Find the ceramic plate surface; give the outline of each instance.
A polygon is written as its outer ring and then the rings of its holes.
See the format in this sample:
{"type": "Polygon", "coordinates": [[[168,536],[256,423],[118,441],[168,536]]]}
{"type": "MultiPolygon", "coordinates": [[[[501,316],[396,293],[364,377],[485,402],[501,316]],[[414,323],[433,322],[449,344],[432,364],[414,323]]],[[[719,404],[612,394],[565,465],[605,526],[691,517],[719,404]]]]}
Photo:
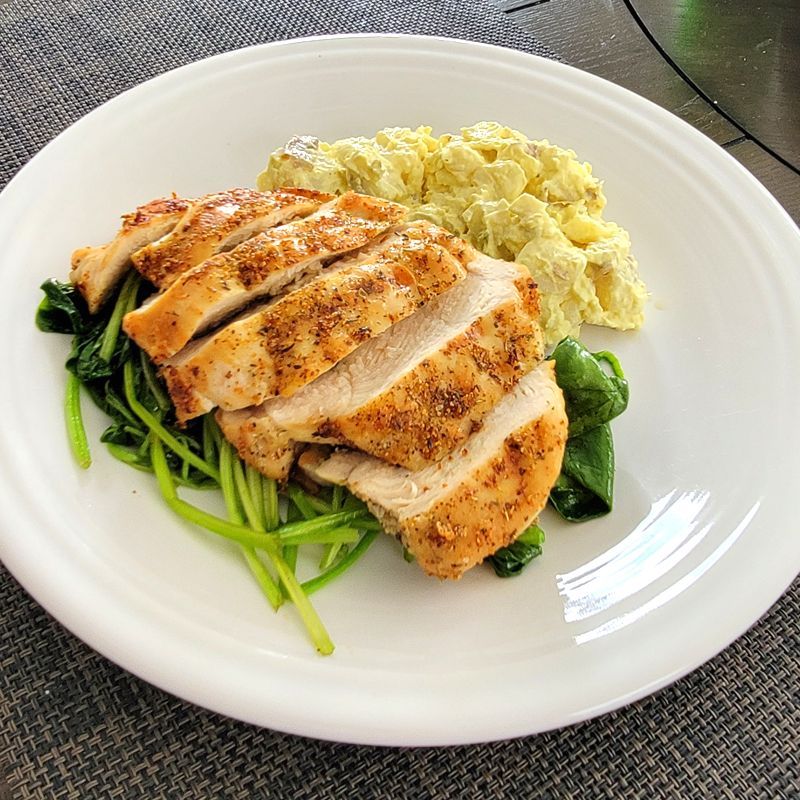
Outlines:
{"type": "Polygon", "coordinates": [[[563,65],[511,51],[455,41],[391,36],[348,37],[285,42],[231,53],[166,74],[115,99],[74,125],[33,159],[0,196],[1,340],[0,553],[7,566],[38,601],[79,637],[126,669],[192,702],[259,725],[332,740],[409,745],[473,742],[533,733],[583,720],[645,696],[703,663],[747,629],[773,603],[800,569],[795,502],[800,481],[797,345],[800,340],[800,234],[767,192],[726,153],[677,118],[623,89],[563,65]],[[393,540],[383,536],[349,576],[314,597],[338,649],[331,659],[316,656],[290,608],[271,614],[233,546],[177,520],[161,503],[153,480],[112,460],[97,441],[104,424],[99,412],[86,411],[95,464],[87,473],[76,468],[67,449],[61,410],[67,338],[40,334],[32,324],[42,279],[67,276],[71,249],[112,237],[120,214],[149,199],[173,191],[189,196],[236,185],[252,185],[269,152],[295,133],[312,133],[328,140],[394,126],[431,125],[440,133],[484,119],[498,119],[529,134],[575,149],[605,181],[609,218],[627,227],[652,297],[641,333],[585,330],[587,343],[617,352],[632,384],[631,408],[614,423],[618,462],[616,509],[602,520],[571,527],[547,512],[542,520],[548,536],[544,555],[518,579],[500,580],[488,569],[475,569],[458,583],[438,583],[403,561],[393,540]]]}

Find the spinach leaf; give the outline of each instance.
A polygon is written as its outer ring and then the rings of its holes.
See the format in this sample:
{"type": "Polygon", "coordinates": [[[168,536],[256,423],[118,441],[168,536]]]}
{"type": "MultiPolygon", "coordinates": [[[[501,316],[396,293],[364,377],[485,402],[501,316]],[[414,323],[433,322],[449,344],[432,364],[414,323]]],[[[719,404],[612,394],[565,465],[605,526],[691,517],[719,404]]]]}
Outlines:
{"type": "Polygon", "coordinates": [[[567,337],[558,344],[550,357],[555,361],[557,382],[564,393],[569,424],[569,436],[578,436],[609,421],[623,412],[628,405],[629,389],[618,360],[610,353],[606,351],[593,354],[575,339],[567,337]],[[602,367],[604,361],[612,367],[613,374],[609,375],[602,367]]]}
{"type": "Polygon", "coordinates": [[[545,536],[541,528],[534,524],[527,529],[512,543],[506,547],[501,548],[493,555],[488,559],[498,577],[511,577],[519,575],[528,564],[542,553],[542,546],[545,536]]]}
{"type": "Polygon", "coordinates": [[[109,377],[113,372],[110,363],[99,359],[99,351],[101,346],[105,325],[102,320],[91,324],[83,331],[76,334],[72,342],[72,348],[66,363],[67,368],[77,376],[83,383],[87,383],[109,377]]]}
{"type": "Polygon", "coordinates": [[[601,516],[611,511],[613,503],[614,469],[614,448],[610,425],[606,423],[584,433],[568,439],[561,474],[551,490],[550,501],[561,516],[571,522],[580,522],[601,516]]]}
{"type": "Polygon", "coordinates": [[[106,381],[103,385],[103,396],[98,404],[101,409],[116,422],[123,424],[127,423],[133,427],[137,427],[142,431],[146,433],[148,429],[141,420],[132,413],[124,399],[122,393],[114,386],[112,381],[106,381]]]}
{"type": "Polygon", "coordinates": [[[111,443],[127,447],[137,447],[141,446],[147,435],[142,429],[123,422],[116,422],[105,429],[99,440],[105,443],[111,443]]]}
{"type": "Polygon", "coordinates": [[[125,334],[118,336],[113,352],[108,360],[103,358],[101,352],[108,322],[107,318],[98,318],[87,324],[84,330],[75,334],[72,344],[72,349],[66,363],[67,368],[71,371],[85,384],[106,379],[118,372],[120,367],[129,357],[131,344],[129,338],[125,334]]]}
{"type": "Polygon", "coordinates": [[[40,286],[46,296],[41,301],[37,309],[35,320],[37,327],[44,332],[69,333],[80,333],[86,329],[88,322],[88,310],[80,294],[72,284],[58,281],[54,279],[49,279],[40,286]]]}
{"type": "Polygon", "coordinates": [[[551,357],[556,364],[556,379],[564,394],[569,426],[569,433],[561,473],[550,494],[550,501],[561,516],[570,521],[580,522],[604,515],[612,509],[615,465],[613,439],[608,422],[625,410],[629,399],[629,387],[617,358],[608,351],[592,353],[575,340],[568,336],[558,344],[551,357]],[[603,366],[604,362],[612,368],[612,374],[607,374],[603,366]]]}

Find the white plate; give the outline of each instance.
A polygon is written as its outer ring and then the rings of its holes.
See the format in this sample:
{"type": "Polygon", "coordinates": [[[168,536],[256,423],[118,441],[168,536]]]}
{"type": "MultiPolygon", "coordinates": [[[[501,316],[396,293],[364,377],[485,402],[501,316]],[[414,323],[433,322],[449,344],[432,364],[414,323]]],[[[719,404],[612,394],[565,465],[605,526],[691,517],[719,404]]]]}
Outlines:
{"type": "MultiPolygon", "coordinates": [[[[79,637],[126,669],[190,701],[250,722],[300,734],[353,742],[413,745],[473,742],[538,732],[595,716],[652,692],[706,661],[755,622],[799,572],[800,540],[793,532],[800,468],[797,416],[800,273],[800,237],[795,226],[762,187],[727,154],[680,120],[625,90],[560,64],[502,49],[437,39],[353,36],[273,44],[225,55],[166,74],[108,103],[65,132],[26,167],[0,197],[1,359],[0,499],[2,559],[36,599],[79,637]],[[403,561],[391,539],[383,537],[349,576],[314,598],[339,648],[331,659],[314,655],[291,609],[271,615],[232,546],[176,520],[160,503],[152,480],[113,461],[96,443],[92,470],[81,473],[68,455],[61,413],[66,339],[36,332],[32,320],[42,278],[66,275],[72,248],[108,239],[121,212],[169,190],[189,195],[253,181],[268,153],[295,132],[330,138],[371,133],[383,126],[429,124],[445,132],[482,119],[495,119],[577,150],[606,181],[609,217],[629,228],[652,297],[645,329],[637,335],[587,330],[587,340],[618,352],[631,380],[632,406],[615,424],[618,459],[617,507],[609,517],[577,527],[546,516],[546,553],[518,579],[500,580],[478,568],[456,584],[439,584],[403,561]]],[[[104,426],[100,414],[88,413],[93,443],[104,426]]]]}

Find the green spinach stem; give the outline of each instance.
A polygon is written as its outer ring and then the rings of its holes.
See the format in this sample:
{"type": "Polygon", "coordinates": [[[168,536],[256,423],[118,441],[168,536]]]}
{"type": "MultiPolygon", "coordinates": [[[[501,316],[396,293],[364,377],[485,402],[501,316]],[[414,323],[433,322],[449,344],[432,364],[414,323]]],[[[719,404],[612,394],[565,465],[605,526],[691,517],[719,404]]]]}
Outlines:
{"type": "Polygon", "coordinates": [[[300,584],[308,596],[329,583],[351,567],[361,558],[377,536],[377,531],[366,531],[358,543],[344,558],[315,577],[300,584]]]}
{"type": "Polygon", "coordinates": [[[266,530],[265,509],[264,496],[261,483],[261,474],[250,465],[245,465],[245,476],[249,494],[252,501],[255,513],[262,527],[266,530]]]}
{"type": "MultiPolygon", "coordinates": [[[[332,543],[327,545],[319,564],[320,570],[326,570],[332,566],[338,557],[341,547],[341,543],[332,543]]],[[[341,510],[344,497],[343,487],[337,483],[333,488],[331,503],[331,510],[335,512],[341,510]]]]}
{"type": "MultiPolygon", "coordinates": [[[[280,550],[280,546],[271,535],[265,534],[265,543],[263,548],[275,568],[285,592],[295,605],[306,628],[319,654],[327,655],[333,652],[334,646],[319,616],[298,582],[291,565],[287,563],[280,550]]],[[[246,517],[255,530],[264,529],[251,495],[241,461],[237,460],[233,465],[233,477],[246,517]]]]}
{"type": "Polygon", "coordinates": [[[125,396],[130,408],[161,441],[180,457],[215,481],[219,482],[219,471],[194,453],[189,448],[182,444],[168,431],[164,427],[157,418],[140,403],[135,395],[132,361],[126,361],[123,367],[123,376],[125,396]]]}
{"type": "Polygon", "coordinates": [[[128,275],[118,295],[107,325],[104,332],[98,354],[99,358],[107,363],[110,361],[115,349],[124,315],[134,307],[136,294],[140,283],[140,277],[138,273],[132,270],[128,275]]]}
{"type": "Polygon", "coordinates": [[[141,367],[148,387],[158,407],[161,416],[163,417],[170,408],[171,404],[169,398],[161,386],[160,386],[151,362],[143,350],[139,350],[141,367]]]}
{"type": "Polygon", "coordinates": [[[271,531],[276,529],[280,524],[277,481],[262,476],[262,494],[264,499],[265,517],[266,528],[271,531]]]}
{"type": "MultiPolygon", "coordinates": [[[[239,500],[236,490],[233,472],[234,455],[231,445],[223,441],[220,451],[220,484],[228,512],[229,519],[236,524],[243,524],[243,519],[239,500]]],[[[278,586],[257,555],[255,549],[244,545],[240,545],[244,557],[253,575],[267,599],[276,611],[283,602],[283,595],[278,586]]]]}
{"type": "Polygon", "coordinates": [[[67,376],[65,399],[64,405],[66,425],[70,447],[79,466],[83,469],[88,469],[91,464],[91,455],[86,432],[82,416],[81,400],[80,393],[81,384],[79,380],[73,373],[68,371],[67,376]]]}

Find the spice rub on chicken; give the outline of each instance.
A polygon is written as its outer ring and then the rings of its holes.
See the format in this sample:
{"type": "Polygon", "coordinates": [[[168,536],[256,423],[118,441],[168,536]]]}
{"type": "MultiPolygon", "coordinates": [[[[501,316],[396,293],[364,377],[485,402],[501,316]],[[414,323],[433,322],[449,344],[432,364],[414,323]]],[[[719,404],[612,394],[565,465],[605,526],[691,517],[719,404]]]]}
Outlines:
{"type": "Polygon", "coordinates": [[[288,398],[273,398],[254,408],[218,412],[217,419],[225,436],[234,444],[243,459],[269,477],[286,480],[299,442],[310,442],[346,445],[416,471],[441,460],[481,426],[483,417],[529,371],[541,361],[543,354],[542,334],[537,322],[538,297],[530,275],[513,264],[484,258],[470,265],[467,279],[430,301],[419,311],[362,345],[330,370],[288,398]]]}
{"type": "Polygon", "coordinates": [[[178,276],[216,254],[230,249],[252,236],[316,211],[322,204],[332,199],[332,195],[311,190],[278,191],[267,193],[238,188],[206,195],[191,204],[184,215],[168,234],[135,252],[131,259],[136,269],[159,289],[166,289],[178,276]]]}
{"type": "Polygon", "coordinates": [[[133,212],[124,216],[122,226],[114,238],[104,246],[80,248],[73,253],[70,279],[82,294],[91,313],[97,312],[131,266],[159,288],[164,289],[179,275],[214,254],[230,248],[258,232],[311,213],[333,197],[313,190],[297,189],[262,192],[246,189],[233,189],[186,200],[176,196],[156,199],[139,207],[133,212]]]}
{"type": "Polygon", "coordinates": [[[375,457],[352,451],[338,451],[328,455],[315,447],[300,456],[300,467],[316,481],[343,485],[365,502],[382,523],[386,532],[398,536],[427,574],[453,580],[516,538],[534,520],[546,504],[549,492],[559,473],[567,435],[567,421],[562,393],[556,383],[553,362],[545,361],[527,375],[485,417],[483,426],[455,451],[437,463],[417,471],[390,465],[375,457]]]}
{"type": "Polygon", "coordinates": [[[397,203],[351,192],[335,196],[315,191],[284,188],[269,193],[235,188],[193,199],[165,198],[150,202],[126,217],[116,237],[105,246],[75,251],[72,278],[95,313],[129,269],[137,269],[157,291],[122,321],[125,332],[159,366],[180,423],[216,409],[219,426],[245,461],[268,476],[285,481],[294,467],[319,482],[345,485],[368,504],[390,534],[398,536],[429,575],[453,579],[515,539],[541,511],[562,464],[567,428],[563,398],[544,355],[537,288],[526,269],[484,255],[443,228],[425,220],[406,222],[407,209],[397,203]]]}
{"type": "Polygon", "coordinates": [[[313,214],[254,236],[229,251],[210,258],[182,274],[162,293],[138,309],[126,315],[123,328],[158,364],[174,355],[194,337],[256,300],[279,293],[291,283],[320,272],[327,261],[365,246],[373,239],[404,218],[407,209],[394,203],[349,192],[324,204],[313,214]]]}
{"type": "Polygon", "coordinates": [[[131,265],[131,257],[135,252],[166,235],[177,224],[192,202],[178,197],[168,197],[154,200],[139,207],[133,212],[122,217],[122,226],[112,241],[103,246],[79,248],[73,252],[70,279],[82,294],[91,313],[96,313],[112,293],[131,265]]]}
{"type": "Polygon", "coordinates": [[[467,276],[458,239],[427,223],[412,223],[386,236],[354,258],[343,260],[279,299],[251,311],[212,334],[193,343],[163,365],[162,373],[181,421],[209,411],[217,406],[230,411],[255,405],[273,396],[289,396],[327,371],[368,340],[405,318],[467,276]],[[437,242],[454,245],[449,250],[437,242]]]}

